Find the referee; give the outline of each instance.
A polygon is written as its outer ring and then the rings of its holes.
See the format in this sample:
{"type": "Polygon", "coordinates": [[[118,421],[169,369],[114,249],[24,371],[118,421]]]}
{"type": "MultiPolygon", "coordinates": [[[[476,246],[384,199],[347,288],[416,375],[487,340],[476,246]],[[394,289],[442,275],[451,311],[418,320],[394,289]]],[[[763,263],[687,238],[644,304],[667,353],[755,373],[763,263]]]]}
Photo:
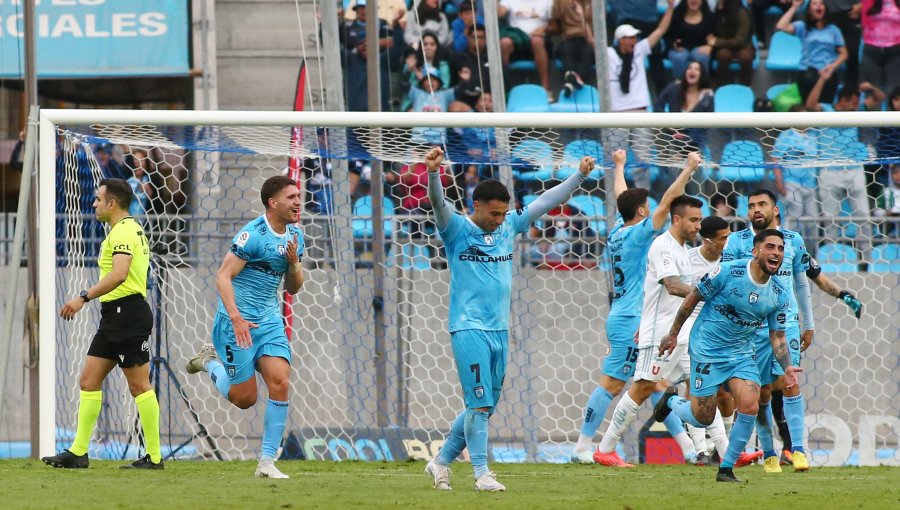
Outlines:
{"type": "Polygon", "coordinates": [[[147,454],[133,463],[120,467],[131,469],[164,469],[160,451],[159,428],[159,403],[149,380],[149,341],[153,320],[150,308],[146,301],[147,278],[149,267],[149,246],[141,226],[129,215],[129,207],[133,198],[132,188],[125,180],[112,178],[101,180],[93,203],[96,219],[110,225],[110,231],[102,243],[98,263],[100,270],[100,281],[67,302],[60,311],[60,317],[70,321],[84,305],[96,298],[101,302],[101,318],[99,328],[90,345],[80,379],[80,396],[77,431],[70,448],[54,456],[41,458],[43,462],[57,468],[88,468],[88,449],[93,430],[102,406],[102,382],[117,364],[122,368],[139,412],[147,454]]]}

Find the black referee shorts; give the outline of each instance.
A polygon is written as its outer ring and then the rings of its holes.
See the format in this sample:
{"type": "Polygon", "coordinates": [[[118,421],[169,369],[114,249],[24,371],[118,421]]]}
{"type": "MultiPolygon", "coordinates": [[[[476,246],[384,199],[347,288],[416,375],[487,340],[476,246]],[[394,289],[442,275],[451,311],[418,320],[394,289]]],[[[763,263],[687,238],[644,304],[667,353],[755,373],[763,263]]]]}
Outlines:
{"type": "Polygon", "coordinates": [[[153,324],[152,312],[148,303],[140,294],[134,294],[113,301],[102,303],[100,326],[94,337],[87,354],[93,356],[117,361],[118,365],[123,368],[138,366],[148,363],[150,358],[149,339],[153,324]]]}

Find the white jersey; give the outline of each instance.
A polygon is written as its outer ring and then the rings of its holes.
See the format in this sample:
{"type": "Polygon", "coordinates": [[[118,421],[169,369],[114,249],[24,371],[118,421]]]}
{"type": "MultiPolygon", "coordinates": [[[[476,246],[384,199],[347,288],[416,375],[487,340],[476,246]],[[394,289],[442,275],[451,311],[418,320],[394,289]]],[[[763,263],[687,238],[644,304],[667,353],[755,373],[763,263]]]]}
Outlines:
{"type": "MultiPolygon", "coordinates": [[[[700,252],[700,247],[696,247],[688,250],[688,265],[686,273],[690,278],[691,287],[695,287],[701,278],[720,264],[720,258],[709,262],[700,252]]],[[[705,302],[701,301],[694,309],[690,316],[685,322],[679,334],[678,343],[687,343],[692,328],[705,302]]]]}
{"type": "Polygon", "coordinates": [[[670,232],[667,231],[654,240],[649,250],[646,275],[644,281],[644,295],[639,334],[639,348],[645,348],[659,343],[663,335],[668,332],[684,298],[669,294],[662,282],[664,278],[675,276],[686,284],[690,284],[688,248],[673,237],[670,232]]]}

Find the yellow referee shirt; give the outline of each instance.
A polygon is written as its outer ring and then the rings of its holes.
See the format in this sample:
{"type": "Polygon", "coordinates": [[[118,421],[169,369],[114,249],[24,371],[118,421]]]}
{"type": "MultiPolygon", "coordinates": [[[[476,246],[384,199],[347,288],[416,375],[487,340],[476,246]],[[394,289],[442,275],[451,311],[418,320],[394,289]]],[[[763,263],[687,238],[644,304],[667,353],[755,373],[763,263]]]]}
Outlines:
{"type": "Polygon", "coordinates": [[[112,269],[114,255],[120,253],[129,254],[132,258],[127,277],[124,282],[110,292],[98,298],[102,302],[111,301],[135,294],[139,294],[146,297],[149,265],[149,246],[141,226],[129,215],[116,223],[102,243],[98,263],[100,270],[100,279],[104,278],[112,269]]]}

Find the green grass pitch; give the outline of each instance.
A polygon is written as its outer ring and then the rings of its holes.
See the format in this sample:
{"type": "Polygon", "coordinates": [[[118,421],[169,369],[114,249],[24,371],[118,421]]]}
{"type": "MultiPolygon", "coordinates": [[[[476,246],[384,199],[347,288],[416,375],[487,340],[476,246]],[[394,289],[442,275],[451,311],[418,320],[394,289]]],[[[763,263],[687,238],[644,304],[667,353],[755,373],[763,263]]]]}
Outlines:
{"type": "Polygon", "coordinates": [[[489,494],[474,492],[470,465],[454,464],[453,492],[434,491],[424,471],[425,462],[390,463],[283,461],[278,466],[292,478],[287,480],[254,479],[255,462],[168,462],[165,471],[119,471],[120,462],[93,461],[87,470],[56,470],[34,460],[4,460],[0,462],[0,509],[190,509],[423,508],[513,508],[517,510],[550,508],[635,509],[763,509],[900,509],[900,467],[816,468],[806,474],[795,473],[789,468],[779,475],[765,475],[759,465],[735,470],[747,482],[741,485],[716,483],[714,467],[674,466],[641,466],[628,470],[589,466],[534,464],[492,464],[499,480],[507,486],[507,493],[489,494]]]}

